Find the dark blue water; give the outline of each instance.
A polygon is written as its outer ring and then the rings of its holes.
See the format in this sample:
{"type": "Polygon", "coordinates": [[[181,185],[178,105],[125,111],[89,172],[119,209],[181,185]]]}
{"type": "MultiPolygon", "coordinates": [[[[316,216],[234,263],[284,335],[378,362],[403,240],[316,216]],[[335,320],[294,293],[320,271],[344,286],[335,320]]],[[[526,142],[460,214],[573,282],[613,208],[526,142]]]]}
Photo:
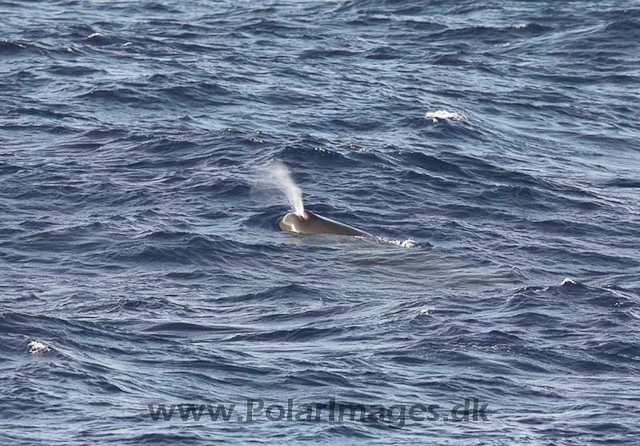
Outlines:
{"type": "Polygon", "coordinates": [[[633,1],[262,1],[12,1],[0,1],[0,438],[3,444],[201,444],[215,440],[230,443],[553,445],[635,444],[640,436],[640,240],[640,3],[633,1]],[[381,419],[274,421],[257,412],[253,421],[189,420],[151,421],[148,404],[237,404],[237,413],[245,414],[248,399],[262,399],[265,406],[335,402],[384,406],[438,405],[440,414],[473,397],[488,405],[488,420],[436,421],[381,419]],[[263,182],[264,168],[275,158],[287,163],[303,192],[307,208],[381,237],[369,240],[327,235],[305,236],[280,233],[276,221],[289,209],[285,196],[263,182]],[[397,246],[409,238],[415,246],[397,246]]]}

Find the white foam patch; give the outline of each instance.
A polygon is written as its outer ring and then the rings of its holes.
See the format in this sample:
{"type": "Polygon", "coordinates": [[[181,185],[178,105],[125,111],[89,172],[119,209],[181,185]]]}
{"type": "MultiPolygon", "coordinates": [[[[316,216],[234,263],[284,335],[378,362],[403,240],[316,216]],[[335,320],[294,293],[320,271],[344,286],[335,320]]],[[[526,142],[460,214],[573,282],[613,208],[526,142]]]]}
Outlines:
{"type": "Polygon", "coordinates": [[[29,341],[27,345],[29,349],[29,353],[36,355],[42,354],[49,353],[51,352],[51,348],[45,344],[35,339],[29,341]]]}
{"type": "Polygon", "coordinates": [[[415,241],[411,239],[409,239],[402,241],[399,245],[400,247],[407,248],[411,248],[415,247],[416,243],[415,241]]]}
{"type": "Polygon", "coordinates": [[[439,110],[435,111],[426,113],[425,117],[435,123],[436,123],[440,120],[465,121],[467,120],[466,116],[461,114],[444,110],[439,110]]]}
{"type": "Polygon", "coordinates": [[[562,283],[562,285],[576,285],[577,283],[576,281],[570,278],[565,278],[562,283]]]}
{"type": "Polygon", "coordinates": [[[407,239],[403,241],[401,240],[395,240],[389,239],[382,237],[377,237],[375,238],[384,243],[393,245],[404,248],[412,248],[416,246],[416,244],[415,240],[411,239],[407,239]]]}

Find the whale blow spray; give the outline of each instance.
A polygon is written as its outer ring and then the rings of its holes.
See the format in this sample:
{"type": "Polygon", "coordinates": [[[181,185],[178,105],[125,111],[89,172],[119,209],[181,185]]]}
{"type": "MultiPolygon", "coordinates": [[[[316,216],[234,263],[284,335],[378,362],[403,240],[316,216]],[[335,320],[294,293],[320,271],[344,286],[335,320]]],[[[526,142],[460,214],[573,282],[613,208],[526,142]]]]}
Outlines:
{"type": "Polygon", "coordinates": [[[304,217],[304,206],[302,198],[302,191],[295,183],[287,166],[280,161],[273,161],[270,166],[270,174],[276,184],[286,195],[295,214],[301,217],[304,217]]]}

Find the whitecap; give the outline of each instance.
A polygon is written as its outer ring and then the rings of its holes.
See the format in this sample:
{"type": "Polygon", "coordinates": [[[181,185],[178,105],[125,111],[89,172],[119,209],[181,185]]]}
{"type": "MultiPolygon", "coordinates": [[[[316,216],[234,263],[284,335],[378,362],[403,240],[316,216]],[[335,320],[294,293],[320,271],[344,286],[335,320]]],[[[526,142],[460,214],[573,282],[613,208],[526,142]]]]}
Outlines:
{"type": "Polygon", "coordinates": [[[416,246],[416,241],[412,239],[400,240],[386,239],[388,238],[382,237],[376,237],[378,240],[384,243],[393,245],[404,248],[412,248],[416,246]]]}
{"type": "Polygon", "coordinates": [[[432,120],[432,122],[436,123],[440,120],[466,121],[466,116],[461,114],[444,110],[439,110],[435,111],[426,113],[425,118],[432,120]]]}
{"type": "Polygon", "coordinates": [[[408,239],[403,241],[398,245],[401,247],[407,248],[411,248],[415,247],[416,243],[415,241],[411,239],[408,239]]]}
{"type": "Polygon", "coordinates": [[[42,342],[35,339],[31,339],[27,344],[28,349],[29,347],[29,353],[36,355],[49,353],[51,352],[51,348],[42,342]]]}

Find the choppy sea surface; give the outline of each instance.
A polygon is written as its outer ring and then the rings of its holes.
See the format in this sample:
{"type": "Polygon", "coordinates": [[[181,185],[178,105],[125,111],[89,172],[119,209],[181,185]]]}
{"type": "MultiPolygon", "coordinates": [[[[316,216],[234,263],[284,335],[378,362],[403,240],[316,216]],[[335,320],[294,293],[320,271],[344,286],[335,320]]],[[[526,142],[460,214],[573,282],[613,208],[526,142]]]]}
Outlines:
{"type": "Polygon", "coordinates": [[[3,444],[202,444],[209,442],[272,444],[631,445],[640,439],[640,207],[640,3],[633,1],[218,1],[11,1],[0,1],[0,439],[3,444]],[[276,220],[289,210],[286,197],[263,178],[273,159],[286,163],[303,192],[306,208],[374,234],[374,239],[282,233],[276,220]],[[361,419],[278,420],[279,407],[240,421],[250,399],[283,408],[332,402],[382,407],[438,406],[439,420],[361,419]],[[230,421],[180,418],[153,420],[148,405],[238,405],[230,421]],[[443,420],[447,410],[474,399],[487,405],[487,419],[443,420]]]}

